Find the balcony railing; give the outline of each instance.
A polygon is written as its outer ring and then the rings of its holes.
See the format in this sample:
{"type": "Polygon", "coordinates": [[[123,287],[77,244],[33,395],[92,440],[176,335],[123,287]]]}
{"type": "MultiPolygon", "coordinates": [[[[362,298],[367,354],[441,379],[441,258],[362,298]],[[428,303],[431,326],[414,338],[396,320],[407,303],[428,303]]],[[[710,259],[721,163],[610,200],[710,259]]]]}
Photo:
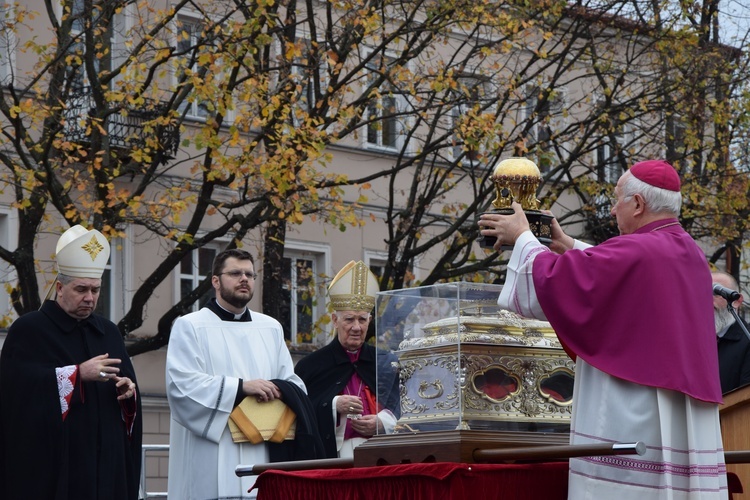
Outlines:
{"type": "MultiPolygon", "coordinates": [[[[122,150],[127,156],[132,149],[144,147],[147,143],[148,135],[156,132],[146,132],[144,124],[159,117],[164,115],[168,108],[166,104],[147,99],[140,108],[126,107],[126,115],[118,113],[109,114],[101,126],[106,132],[106,138],[110,149],[122,150]]],[[[64,112],[66,122],[64,130],[66,140],[80,144],[90,143],[91,125],[90,118],[93,113],[94,103],[90,87],[83,87],[71,93],[67,102],[67,107],[64,112]]],[[[159,148],[164,154],[164,161],[173,159],[179,147],[180,137],[178,126],[174,124],[160,127],[152,126],[152,130],[161,130],[158,140],[159,148]]]]}

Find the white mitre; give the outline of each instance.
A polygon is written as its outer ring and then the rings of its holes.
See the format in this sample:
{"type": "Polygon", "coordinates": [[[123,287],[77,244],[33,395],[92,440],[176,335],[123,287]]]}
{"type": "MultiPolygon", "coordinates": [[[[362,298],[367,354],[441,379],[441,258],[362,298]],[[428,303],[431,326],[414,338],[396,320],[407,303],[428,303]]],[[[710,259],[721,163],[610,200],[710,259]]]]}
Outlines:
{"type": "Polygon", "coordinates": [[[110,253],[110,245],[102,233],[94,229],[88,230],[79,224],[70,228],[61,235],[56,246],[56,257],[58,273],[72,277],[81,278],[101,278],[107,264],[110,253]]]}
{"type": "MultiPolygon", "coordinates": [[[[58,239],[55,258],[57,263],[58,274],[76,278],[101,278],[110,256],[110,245],[102,233],[95,229],[89,230],[80,225],[75,225],[64,232],[58,239]]],[[[57,277],[48,290],[45,299],[53,298],[57,277]]]]}
{"type": "Polygon", "coordinates": [[[350,261],[336,275],[329,286],[328,292],[333,310],[338,311],[370,311],[375,307],[376,296],[379,291],[378,279],[362,261],[350,261]]]}

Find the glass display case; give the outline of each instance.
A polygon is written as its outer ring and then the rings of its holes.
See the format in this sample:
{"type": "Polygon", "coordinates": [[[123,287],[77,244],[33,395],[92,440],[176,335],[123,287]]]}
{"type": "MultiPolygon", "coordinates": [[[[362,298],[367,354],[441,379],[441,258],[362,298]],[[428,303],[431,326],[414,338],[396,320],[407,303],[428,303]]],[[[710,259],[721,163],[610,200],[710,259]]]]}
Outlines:
{"type": "Polygon", "coordinates": [[[568,432],[573,388],[574,364],[564,351],[549,323],[524,318],[499,307],[497,301],[502,285],[457,282],[377,293],[375,323],[378,358],[378,404],[391,410],[398,419],[393,434],[457,429],[556,432],[568,432]]]}

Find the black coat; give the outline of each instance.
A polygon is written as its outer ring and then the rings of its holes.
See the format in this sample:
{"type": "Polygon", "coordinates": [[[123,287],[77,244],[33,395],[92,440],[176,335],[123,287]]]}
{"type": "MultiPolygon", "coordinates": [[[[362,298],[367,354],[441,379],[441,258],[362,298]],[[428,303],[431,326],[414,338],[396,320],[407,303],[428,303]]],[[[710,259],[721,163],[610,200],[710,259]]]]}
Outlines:
{"type": "Polygon", "coordinates": [[[277,462],[319,459],[325,458],[324,447],[319,435],[313,407],[307,395],[296,385],[283,379],[273,379],[272,381],[279,389],[282,394],[282,400],[295,414],[295,439],[277,443],[268,442],[270,462],[277,462]]]}
{"type": "Polygon", "coordinates": [[[305,383],[310,398],[315,409],[318,425],[325,449],[327,458],[337,458],[335,430],[332,418],[331,402],[335,396],[341,394],[352,376],[356,372],[373,393],[377,394],[378,402],[393,413],[398,418],[400,414],[400,402],[397,357],[390,352],[378,351],[372,345],[363,344],[357,363],[352,363],[336,336],[329,344],[300,360],[295,367],[295,371],[305,383]],[[375,377],[379,366],[380,372],[375,377]]]}
{"type": "Polygon", "coordinates": [[[722,394],[742,386],[750,384],[750,340],[736,321],[729,328],[723,337],[718,339],[718,347],[719,367],[722,394]]]}
{"type": "Polygon", "coordinates": [[[137,500],[140,477],[141,429],[140,397],[127,400],[128,410],[137,412],[131,437],[127,435],[114,382],[76,382],[67,416],[63,422],[55,368],[79,364],[97,355],[108,353],[110,358],[121,359],[119,376],[126,376],[135,382],[135,374],[119,331],[113,323],[97,315],[79,321],[65,313],[55,302],[46,301],[40,310],[29,313],[14,321],[9,330],[0,357],[0,445],[4,462],[0,472],[0,498],[7,500],[41,499],[52,500],[137,500]]]}

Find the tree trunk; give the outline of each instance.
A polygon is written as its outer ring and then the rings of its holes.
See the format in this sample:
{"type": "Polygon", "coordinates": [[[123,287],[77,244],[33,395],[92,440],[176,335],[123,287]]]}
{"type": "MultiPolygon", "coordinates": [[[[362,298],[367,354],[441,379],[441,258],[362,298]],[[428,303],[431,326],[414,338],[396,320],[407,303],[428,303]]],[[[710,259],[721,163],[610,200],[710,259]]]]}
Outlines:
{"type": "MultiPolygon", "coordinates": [[[[283,279],[282,275],[286,227],[285,221],[276,219],[268,223],[264,241],[263,270],[262,274],[263,278],[262,312],[281,321],[282,312],[284,307],[283,294],[283,279]]],[[[292,332],[284,331],[285,339],[290,340],[292,332]]]]}

